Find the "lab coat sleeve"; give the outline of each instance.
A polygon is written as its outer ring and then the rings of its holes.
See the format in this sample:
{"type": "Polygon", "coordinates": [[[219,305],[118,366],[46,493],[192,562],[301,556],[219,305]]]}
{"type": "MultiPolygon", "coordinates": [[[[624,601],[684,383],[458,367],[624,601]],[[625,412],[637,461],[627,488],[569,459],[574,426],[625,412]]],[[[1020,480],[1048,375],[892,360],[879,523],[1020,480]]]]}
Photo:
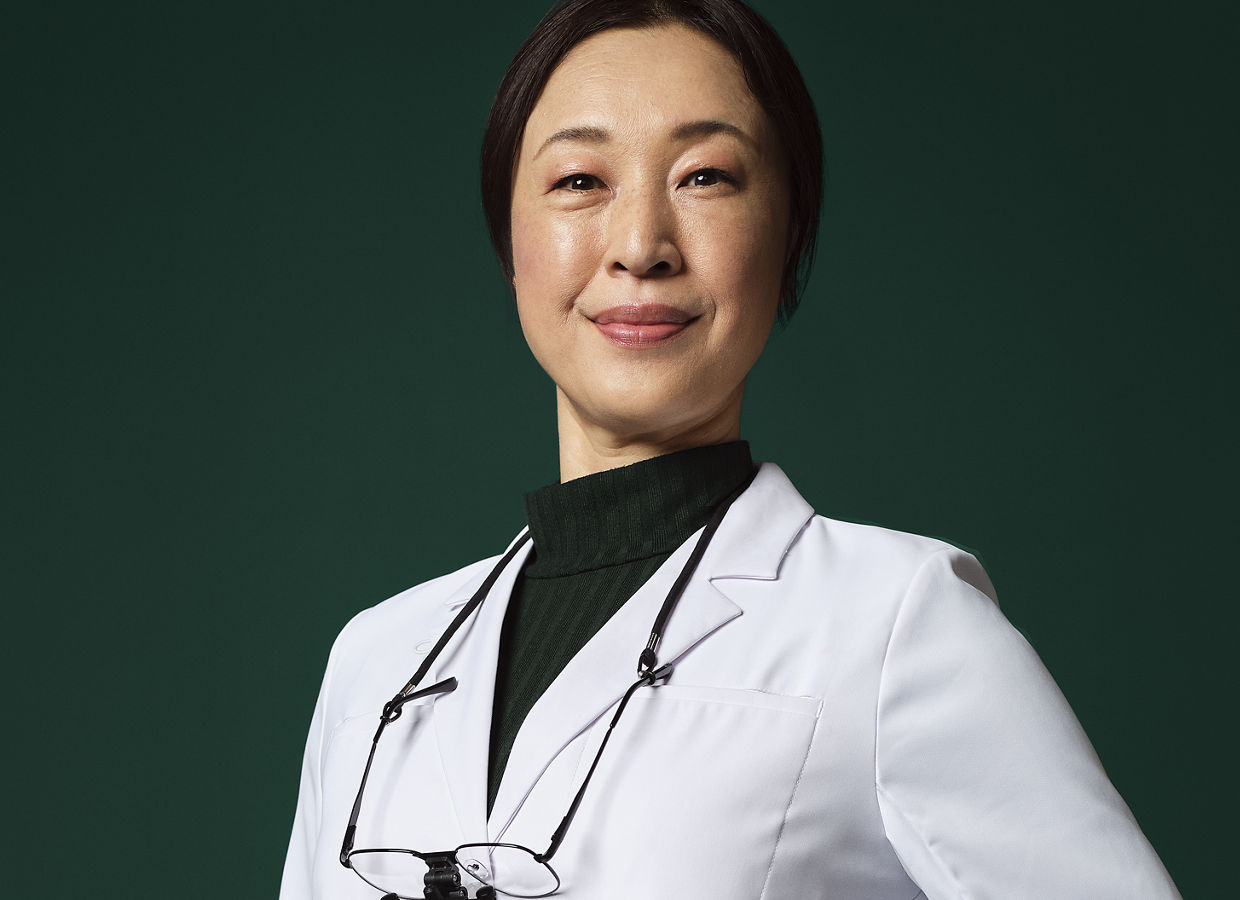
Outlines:
{"type": "Polygon", "coordinates": [[[1161,863],[1111,783],[1068,704],[1031,647],[999,611],[987,576],[972,555],[948,548],[933,555],[917,570],[895,618],[880,681],[876,727],[875,784],[885,832],[901,863],[929,900],[954,898],[1019,900],[1180,897],[1161,863]]]}
{"type": "Polygon", "coordinates": [[[312,872],[319,837],[321,818],[321,761],[327,735],[325,723],[327,705],[337,648],[333,648],[311,721],[304,752],[297,805],[281,883],[280,900],[307,900],[316,896],[312,872]]]}

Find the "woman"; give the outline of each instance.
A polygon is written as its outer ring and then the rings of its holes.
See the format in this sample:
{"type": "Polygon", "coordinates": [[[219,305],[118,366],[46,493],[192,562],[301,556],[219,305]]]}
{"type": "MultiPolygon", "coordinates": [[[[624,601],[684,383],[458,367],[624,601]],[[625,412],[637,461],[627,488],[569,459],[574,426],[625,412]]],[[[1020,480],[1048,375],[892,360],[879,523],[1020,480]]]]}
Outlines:
{"type": "Polygon", "coordinates": [[[478,896],[659,897],[1035,898],[1178,896],[1035,653],[999,614],[988,578],[971,556],[937,541],[818,517],[774,464],[753,465],[739,431],[743,385],[778,315],[790,315],[813,246],[820,188],[820,142],[812,107],[791,59],[768,25],[735,0],[572,0],[553,9],[518,53],[499,90],[485,140],[482,177],[490,227],[532,352],[556,384],[561,482],[527,496],[530,525],[503,554],[407,591],[354,618],[335,643],[311,728],[282,897],[478,896]]]}

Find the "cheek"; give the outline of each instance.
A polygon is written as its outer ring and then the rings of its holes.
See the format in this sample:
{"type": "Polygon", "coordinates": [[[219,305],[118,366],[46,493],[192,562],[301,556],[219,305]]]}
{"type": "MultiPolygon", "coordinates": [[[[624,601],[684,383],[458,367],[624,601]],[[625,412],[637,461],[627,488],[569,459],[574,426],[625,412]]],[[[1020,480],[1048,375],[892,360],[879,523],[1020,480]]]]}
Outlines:
{"type": "Polygon", "coordinates": [[[582,250],[583,237],[578,231],[553,217],[514,209],[512,220],[514,287],[518,315],[526,343],[544,369],[555,379],[574,331],[575,320],[573,311],[576,299],[589,281],[590,273],[583,270],[582,260],[589,255],[582,250]]]}
{"type": "Polygon", "coordinates": [[[513,255],[514,284],[536,284],[548,268],[547,249],[546,243],[537,232],[536,222],[514,210],[511,219],[511,236],[513,255]]]}
{"type": "Polygon", "coordinates": [[[568,306],[593,274],[594,243],[593,232],[588,223],[536,215],[521,215],[514,212],[512,233],[514,277],[519,293],[522,289],[536,302],[552,307],[568,306]]]}
{"type": "Polygon", "coordinates": [[[776,180],[768,184],[765,201],[752,210],[749,226],[751,230],[751,242],[755,256],[760,254],[761,268],[766,277],[774,277],[775,283],[772,289],[778,296],[779,283],[788,249],[790,204],[782,180],[776,180]]]}
{"type": "Polygon", "coordinates": [[[768,311],[773,315],[778,302],[786,247],[786,223],[778,216],[755,213],[734,218],[723,228],[716,226],[703,235],[703,250],[710,258],[707,269],[716,301],[728,308],[719,312],[739,320],[753,320],[754,327],[761,328],[768,311]]]}
{"type": "Polygon", "coordinates": [[[747,282],[746,294],[750,302],[762,312],[763,328],[768,331],[779,303],[785,262],[788,250],[789,220],[788,200],[782,193],[782,184],[750,225],[750,257],[747,261],[745,277],[747,282]]]}

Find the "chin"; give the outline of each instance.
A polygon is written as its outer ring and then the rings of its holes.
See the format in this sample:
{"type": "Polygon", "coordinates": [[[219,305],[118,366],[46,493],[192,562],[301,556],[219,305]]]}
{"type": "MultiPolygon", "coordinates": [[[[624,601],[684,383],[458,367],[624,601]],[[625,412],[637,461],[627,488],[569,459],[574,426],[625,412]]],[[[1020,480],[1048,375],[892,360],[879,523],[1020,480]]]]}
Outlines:
{"type": "Polygon", "coordinates": [[[651,392],[620,391],[603,398],[598,398],[585,409],[578,408],[592,424],[628,441],[665,442],[679,435],[710,427],[727,405],[725,401],[704,403],[701,394],[675,393],[656,394],[651,392]]]}

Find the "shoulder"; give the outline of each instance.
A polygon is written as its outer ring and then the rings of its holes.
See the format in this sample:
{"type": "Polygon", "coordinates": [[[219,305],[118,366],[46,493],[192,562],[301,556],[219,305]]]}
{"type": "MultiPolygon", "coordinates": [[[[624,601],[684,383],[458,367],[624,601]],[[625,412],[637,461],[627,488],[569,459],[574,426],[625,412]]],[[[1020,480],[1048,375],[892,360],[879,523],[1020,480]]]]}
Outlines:
{"type": "Polygon", "coordinates": [[[971,553],[941,539],[904,532],[871,524],[846,521],[816,513],[778,466],[765,462],[760,473],[765,496],[752,512],[768,535],[780,520],[798,524],[794,537],[786,546],[779,565],[779,578],[808,579],[837,588],[845,587],[862,591],[873,598],[878,594],[893,594],[895,599],[932,575],[946,575],[967,585],[994,601],[995,591],[979,560],[971,553]]]}
{"type": "Polygon", "coordinates": [[[922,648],[937,642],[941,650],[975,633],[977,621],[1001,615],[990,578],[973,554],[937,539],[867,524],[853,523],[814,514],[785,556],[775,584],[782,584],[809,646],[830,647],[832,659],[849,661],[856,671],[878,672],[891,652],[893,637],[912,628],[913,638],[922,648]],[[918,610],[932,610],[934,627],[932,636],[918,610]]]}
{"type": "Polygon", "coordinates": [[[816,514],[806,530],[805,551],[837,567],[845,576],[878,578],[887,583],[912,587],[929,579],[944,577],[957,579],[995,601],[995,590],[983,566],[973,553],[941,539],[909,533],[869,524],[843,521],[816,514]]]}
{"type": "Polygon", "coordinates": [[[855,694],[876,694],[879,674],[892,647],[892,636],[918,627],[921,610],[934,610],[935,642],[950,634],[954,642],[963,641],[998,613],[995,591],[983,567],[972,554],[942,540],[869,524],[846,521],[816,513],[777,466],[765,462],[753,487],[758,488],[747,504],[737,500],[738,517],[712,560],[712,584],[746,612],[740,629],[752,641],[759,632],[767,642],[776,633],[788,638],[779,651],[787,658],[798,658],[821,679],[833,680],[843,671],[855,694]]]}
{"type": "Polygon", "coordinates": [[[405,626],[418,624],[429,616],[433,618],[460,594],[467,593],[482,580],[499,558],[495,556],[472,563],[457,570],[416,585],[359,612],[344,627],[337,638],[334,653],[346,655],[360,648],[370,648],[396,631],[403,631],[405,626]]]}
{"type": "Polygon", "coordinates": [[[340,632],[331,649],[324,681],[325,714],[329,722],[338,722],[355,715],[376,711],[413,672],[464,602],[473,594],[500,557],[496,556],[475,562],[455,571],[411,587],[355,615],[340,632]]]}

